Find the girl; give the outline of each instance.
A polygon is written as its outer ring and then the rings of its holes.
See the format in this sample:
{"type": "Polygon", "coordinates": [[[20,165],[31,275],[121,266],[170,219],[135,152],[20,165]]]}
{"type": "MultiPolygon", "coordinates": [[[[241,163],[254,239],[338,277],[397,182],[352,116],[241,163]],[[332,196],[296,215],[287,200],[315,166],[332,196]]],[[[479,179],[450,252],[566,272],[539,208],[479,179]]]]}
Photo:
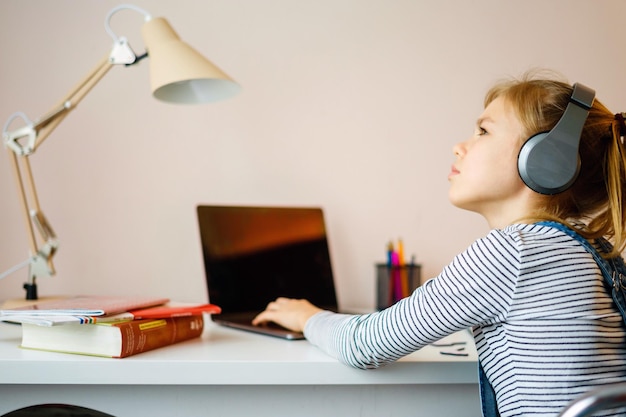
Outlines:
{"type": "Polygon", "coordinates": [[[395,360],[454,332],[472,327],[482,372],[483,412],[486,416],[556,416],[568,403],[596,386],[626,381],[626,333],[622,319],[605,287],[599,266],[582,245],[563,230],[541,221],[553,221],[573,229],[594,244],[599,237],[609,238],[614,246],[602,254],[606,259],[617,258],[626,245],[626,216],[622,208],[626,198],[626,162],[622,140],[626,132],[623,114],[615,115],[597,100],[593,103],[581,134],[579,153],[581,164],[580,173],[571,187],[555,195],[540,194],[526,186],[518,171],[518,154],[528,137],[553,128],[562,116],[573,92],[573,87],[565,82],[531,72],[520,79],[498,83],[486,94],[484,110],[471,137],[452,148],[456,158],[449,175],[449,199],[456,206],[483,215],[492,230],[459,255],[436,277],[428,281],[410,296],[382,311],[365,315],[343,315],[321,310],[305,300],[278,298],[254,319],[255,325],[271,321],[295,330],[302,330],[309,341],[343,362],[358,368],[375,368],[395,360]],[[495,390],[495,400],[487,395],[495,390]]]}

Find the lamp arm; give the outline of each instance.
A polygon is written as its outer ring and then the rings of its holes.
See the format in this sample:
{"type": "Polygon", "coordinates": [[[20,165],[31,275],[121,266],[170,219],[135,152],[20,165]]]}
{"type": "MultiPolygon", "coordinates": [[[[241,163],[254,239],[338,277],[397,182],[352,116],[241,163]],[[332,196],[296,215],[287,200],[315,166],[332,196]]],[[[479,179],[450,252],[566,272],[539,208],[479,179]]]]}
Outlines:
{"type": "Polygon", "coordinates": [[[108,72],[111,68],[112,64],[109,53],[104,59],[100,61],[94,69],[74,87],[74,88],[61,102],[34,124],[33,128],[35,131],[36,138],[33,152],[42,143],[63,120],[68,114],[72,110],[77,106],[92,89],[108,72]]]}
{"type": "MultiPolygon", "coordinates": [[[[110,21],[113,15],[121,10],[130,9],[143,14],[145,22],[151,19],[149,12],[132,5],[122,5],[110,11],[105,20],[105,29],[113,39],[113,47],[109,54],[103,59],[59,103],[33,124],[24,116],[27,125],[12,131],[8,131],[9,126],[15,115],[10,118],[3,130],[3,138],[5,146],[10,152],[11,168],[15,179],[27,232],[30,250],[30,259],[20,265],[29,265],[29,275],[24,287],[26,291],[26,299],[37,299],[36,282],[37,276],[50,276],[56,274],[52,260],[58,246],[57,237],[41,210],[29,158],[65,118],[83,99],[100,80],[106,75],[113,65],[123,64],[127,66],[135,64],[147,56],[147,53],[137,57],[125,37],[117,37],[110,27],[110,21]]],[[[0,279],[15,271],[15,267],[0,275],[0,279]]]]}
{"type": "Polygon", "coordinates": [[[12,131],[5,131],[9,127],[5,125],[4,142],[10,154],[11,168],[17,187],[29,243],[30,252],[28,281],[24,284],[27,299],[37,299],[36,288],[36,276],[50,276],[55,274],[53,260],[58,244],[56,235],[41,210],[29,158],[64,119],[82,100],[91,90],[107,73],[115,62],[109,53],[87,76],[80,81],[62,101],[34,123],[29,123],[25,126],[12,131]]]}

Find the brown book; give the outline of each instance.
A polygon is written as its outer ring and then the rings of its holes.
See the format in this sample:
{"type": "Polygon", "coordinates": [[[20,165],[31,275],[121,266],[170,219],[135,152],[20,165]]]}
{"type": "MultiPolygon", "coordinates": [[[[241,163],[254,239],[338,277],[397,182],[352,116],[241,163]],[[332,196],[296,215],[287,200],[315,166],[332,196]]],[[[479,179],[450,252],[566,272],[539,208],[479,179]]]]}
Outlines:
{"type": "Polygon", "coordinates": [[[21,347],[25,348],[68,353],[117,358],[122,358],[201,336],[204,325],[204,318],[202,314],[195,315],[157,319],[134,320],[119,322],[87,324],[72,324],[48,327],[31,324],[22,324],[22,342],[21,347]]]}

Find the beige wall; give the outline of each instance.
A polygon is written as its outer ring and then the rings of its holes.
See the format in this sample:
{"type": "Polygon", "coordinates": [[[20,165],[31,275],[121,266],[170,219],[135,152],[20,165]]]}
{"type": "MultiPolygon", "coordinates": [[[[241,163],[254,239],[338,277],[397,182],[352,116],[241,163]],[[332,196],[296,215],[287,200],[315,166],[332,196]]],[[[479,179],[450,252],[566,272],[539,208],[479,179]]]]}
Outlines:
{"type": "MultiPolygon", "coordinates": [[[[183,301],[204,301],[206,296],[194,207],[199,203],[295,205],[318,205],[325,208],[341,304],[346,307],[374,306],[374,263],[383,260],[387,240],[403,237],[407,254],[415,253],[427,276],[435,275],[457,253],[488,230],[481,217],[455,209],[447,201],[447,179],[454,143],[471,135],[484,92],[495,80],[537,66],[550,67],[597,90],[599,98],[615,111],[626,111],[626,58],[623,32],[626,3],[622,0],[431,1],[416,0],[134,0],[137,5],[168,19],[181,36],[241,83],[244,92],[229,101],[193,107],[163,104],[149,97],[146,63],[134,68],[114,68],[32,158],[43,209],[61,239],[56,277],[39,280],[39,295],[124,292],[162,295],[183,301]]],[[[0,4],[0,123],[17,110],[37,119],[58,101],[111,47],[103,26],[104,17],[119,1],[54,0],[3,0],[0,4]]],[[[0,272],[27,258],[27,244],[6,153],[0,154],[0,272]]],[[[140,16],[123,11],[111,22],[118,35],[126,35],[137,52],[144,51],[139,32],[140,16]]],[[[26,269],[0,281],[0,298],[21,297],[26,269]]]]}

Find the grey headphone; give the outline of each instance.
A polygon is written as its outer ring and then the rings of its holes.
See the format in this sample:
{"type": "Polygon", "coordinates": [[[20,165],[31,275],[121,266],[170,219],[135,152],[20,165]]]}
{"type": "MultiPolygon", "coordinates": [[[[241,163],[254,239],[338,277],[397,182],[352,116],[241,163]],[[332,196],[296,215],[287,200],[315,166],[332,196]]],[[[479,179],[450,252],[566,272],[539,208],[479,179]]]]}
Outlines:
{"type": "Polygon", "coordinates": [[[529,138],[521,148],[518,158],[518,171],[521,178],[528,187],[541,194],[552,195],[565,191],[575,182],[580,170],[580,159],[578,151],[582,130],[591,108],[595,97],[595,91],[577,82],[573,87],[573,91],[565,111],[555,127],[551,131],[539,133],[529,138]]]}

